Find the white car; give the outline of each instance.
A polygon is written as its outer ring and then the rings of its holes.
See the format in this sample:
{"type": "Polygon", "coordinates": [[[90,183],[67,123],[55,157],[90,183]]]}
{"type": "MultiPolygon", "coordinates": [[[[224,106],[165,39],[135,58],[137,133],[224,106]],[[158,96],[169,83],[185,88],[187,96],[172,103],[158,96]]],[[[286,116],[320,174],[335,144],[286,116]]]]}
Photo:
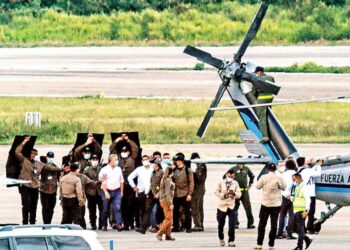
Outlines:
{"type": "Polygon", "coordinates": [[[77,225],[8,225],[0,227],[0,250],[29,250],[33,249],[38,250],[102,250],[103,248],[97,239],[97,234],[93,231],[88,231],[83,229],[77,225]]]}

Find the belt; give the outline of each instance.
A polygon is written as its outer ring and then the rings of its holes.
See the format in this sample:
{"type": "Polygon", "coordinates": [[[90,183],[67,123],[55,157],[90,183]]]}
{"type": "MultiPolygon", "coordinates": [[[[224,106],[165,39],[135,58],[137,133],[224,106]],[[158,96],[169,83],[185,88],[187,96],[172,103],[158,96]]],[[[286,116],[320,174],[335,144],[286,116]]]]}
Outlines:
{"type": "Polygon", "coordinates": [[[110,192],[114,192],[120,189],[119,188],[112,190],[108,189],[106,190],[110,192]]]}
{"type": "Polygon", "coordinates": [[[248,191],[248,188],[240,188],[241,191],[248,191]]]}

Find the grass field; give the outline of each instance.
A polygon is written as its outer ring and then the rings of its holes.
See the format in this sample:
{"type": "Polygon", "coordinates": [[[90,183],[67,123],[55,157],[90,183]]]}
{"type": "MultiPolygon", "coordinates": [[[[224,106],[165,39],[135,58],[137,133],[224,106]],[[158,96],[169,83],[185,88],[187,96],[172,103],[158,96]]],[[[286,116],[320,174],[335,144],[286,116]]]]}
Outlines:
{"type": "MultiPolygon", "coordinates": [[[[227,111],[217,112],[212,121],[204,139],[196,137],[196,132],[211,101],[201,100],[163,100],[83,98],[8,98],[0,98],[0,144],[10,144],[16,134],[35,134],[39,136],[38,143],[43,144],[72,144],[76,133],[89,131],[106,133],[118,131],[139,131],[142,143],[160,144],[165,143],[240,143],[238,130],[244,129],[243,123],[236,111],[227,111]],[[24,115],[25,111],[37,111],[42,113],[42,127],[38,129],[24,126],[24,115]]],[[[350,103],[313,103],[288,106],[275,107],[274,111],[282,124],[295,143],[350,143],[350,103]]]]}

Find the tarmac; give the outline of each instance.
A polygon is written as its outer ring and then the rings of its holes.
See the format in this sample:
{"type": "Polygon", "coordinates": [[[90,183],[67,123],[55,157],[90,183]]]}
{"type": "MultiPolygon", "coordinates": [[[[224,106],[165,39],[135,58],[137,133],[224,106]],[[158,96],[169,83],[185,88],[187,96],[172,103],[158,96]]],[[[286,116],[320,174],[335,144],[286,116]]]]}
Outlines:
{"type": "MultiPolygon", "coordinates": [[[[107,232],[97,231],[99,241],[104,245],[105,249],[109,249],[110,240],[114,241],[114,249],[123,250],[154,249],[223,249],[219,245],[217,236],[216,209],[216,199],[214,192],[217,184],[223,174],[229,167],[228,165],[209,165],[204,207],[205,211],[204,232],[194,232],[190,234],[184,233],[174,233],[173,236],[177,239],[173,242],[169,242],[165,241],[161,242],[157,241],[154,233],[139,234],[133,231],[125,232],[118,232],[111,229],[107,232]]],[[[344,207],[336,215],[325,223],[322,228],[320,234],[310,236],[314,240],[309,249],[326,250],[332,249],[341,250],[346,250],[350,249],[350,207],[344,207]]],[[[209,157],[226,157],[240,155],[248,155],[243,145],[235,144],[212,144],[208,145],[200,144],[194,145],[142,145],[144,153],[149,154],[156,150],[173,154],[180,151],[184,152],[187,157],[194,151],[199,152],[202,158],[209,157]]],[[[16,188],[7,188],[2,185],[0,188],[1,193],[0,200],[0,223],[21,223],[21,213],[20,196],[16,188]]],[[[296,145],[302,155],[314,157],[346,153],[350,152],[350,145],[330,144],[306,144],[302,145],[296,145]]],[[[236,230],[236,249],[251,249],[256,243],[257,229],[246,229],[247,221],[242,207],[239,214],[240,224],[240,229],[236,230]]],[[[39,154],[44,154],[49,150],[53,150],[56,154],[56,158],[59,159],[71,149],[71,146],[55,145],[50,146],[42,145],[38,145],[39,154]]],[[[250,191],[253,212],[255,219],[255,225],[258,226],[258,216],[260,205],[261,193],[254,186],[250,191]]],[[[276,240],[275,249],[280,250],[296,248],[296,240],[276,240]]],[[[4,174],[6,160],[10,146],[0,146],[0,161],[3,166],[0,173],[4,174]]],[[[53,223],[60,223],[62,212],[58,200],[57,202],[53,223]]],[[[326,210],[325,206],[322,202],[318,201],[316,215],[319,217],[320,212],[326,210]]],[[[41,207],[39,202],[37,214],[37,223],[42,223],[41,207]]],[[[250,166],[256,176],[260,172],[261,166],[250,166]]],[[[105,160],[108,152],[108,145],[103,146],[105,160]]],[[[267,238],[265,238],[264,249],[267,249],[267,238]]],[[[85,217],[89,226],[88,213],[85,217]]],[[[268,228],[265,236],[268,237],[268,228]]]]}

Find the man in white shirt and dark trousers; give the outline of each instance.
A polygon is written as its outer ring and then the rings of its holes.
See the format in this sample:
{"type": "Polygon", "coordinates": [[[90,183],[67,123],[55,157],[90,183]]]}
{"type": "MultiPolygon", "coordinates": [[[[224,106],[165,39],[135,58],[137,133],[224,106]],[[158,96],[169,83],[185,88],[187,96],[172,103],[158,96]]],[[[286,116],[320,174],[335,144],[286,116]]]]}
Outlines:
{"type": "Polygon", "coordinates": [[[221,246],[225,246],[224,235],[224,231],[223,233],[226,217],[230,218],[229,219],[229,224],[228,237],[229,235],[228,244],[229,247],[235,247],[235,229],[237,217],[237,210],[234,209],[235,205],[235,199],[239,199],[241,196],[241,191],[238,182],[234,180],[234,176],[235,176],[234,172],[231,168],[226,174],[225,178],[219,182],[218,186],[215,192],[215,194],[218,198],[217,218],[218,224],[218,234],[221,246]]]}
{"type": "Polygon", "coordinates": [[[145,233],[147,225],[149,225],[149,221],[144,221],[147,217],[149,220],[149,216],[145,216],[146,208],[146,200],[150,191],[151,182],[151,178],[153,170],[153,166],[151,166],[148,155],[144,155],[142,158],[142,166],[136,168],[128,177],[128,181],[130,185],[133,189],[136,197],[138,201],[139,214],[139,218],[137,218],[140,222],[140,228],[137,228],[136,231],[143,234],[145,233]],[[137,185],[135,185],[134,179],[137,178],[137,185]]]}
{"type": "Polygon", "coordinates": [[[262,249],[265,234],[265,230],[269,216],[271,223],[271,227],[269,235],[269,249],[273,250],[277,231],[277,227],[278,217],[280,211],[281,203],[281,195],[282,191],[286,189],[286,184],[282,177],[276,174],[276,165],[273,163],[269,163],[267,166],[269,173],[261,177],[256,184],[256,188],[260,190],[261,189],[263,190],[261,207],[259,215],[259,219],[258,233],[257,244],[254,249],[262,249]]]}
{"type": "Polygon", "coordinates": [[[296,239],[292,234],[293,211],[293,204],[291,198],[291,191],[293,183],[292,177],[296,172],[297,167],[295,161],[292,159],[286,161],[285,165],[286,169],[286,171],[281,174],[282,177],[286,184],[287,188],[282,193],[282,201],[280,213],[279,218],[279,227],[278,232],[276,238],[279,239],[287,238],[288,239],[296,239]],[[288,213],[288,218],[287,236],[286,238],[283,234],[283,230],[285,225],[285,220],[288,213]]]}
{"type": "Polygon", "coordinates": [[[305,157],[301,157],[296,160],[298,161],[297,162],[299,167],[298,171],[301,175],[306,188],[306,190],[311,198],[311,200],[310,209],[308,215],[308,220],[306,228],[307,228],[309,234],[313,234],[315,233],[314,224],[314,216],[316,208],[316,192],[315,179],[316,177],[320,177],[322,173],[322,169],[321,167],[323,163],[323,160],[318,160],[316,164],[314,166],[313,164],[313,160],[312,158],[308,159],[305,163],[305,157]]]}
{"type": "Polygon", "coordinates": [[[108,165],[101,169],[99,176],[99,180],[102,181],[102,199],[103,203],[102,222],[103,227],[102,228],[103,231],[107,231],[107,222],[109,209],[111,204],[112,204],[115,215],[118,232],[122,230],[122,223],[121,204],[121,200],[123,195],[124,187],[124,180],[121,168],[117,166],[118,160],[117,162],[118,157],[115,153],[108,156],[108,165]]]}

